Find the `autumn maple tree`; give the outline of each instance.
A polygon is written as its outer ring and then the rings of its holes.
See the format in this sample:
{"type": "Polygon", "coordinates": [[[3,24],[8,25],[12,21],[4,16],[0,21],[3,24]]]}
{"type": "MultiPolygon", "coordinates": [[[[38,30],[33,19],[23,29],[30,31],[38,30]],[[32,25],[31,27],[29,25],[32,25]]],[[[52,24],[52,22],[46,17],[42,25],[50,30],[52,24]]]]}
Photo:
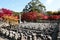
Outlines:
{"type": "Polygon", "coordinates": [[[39,14],[43,12],[43,14],[45,10],[45,6],[38,0],[33,0],[29,2],[28,5],[27,4],[23,10],[22,19],[22,20],[29,21],[37,21],[38,17],[38,13],[39,14]]]}

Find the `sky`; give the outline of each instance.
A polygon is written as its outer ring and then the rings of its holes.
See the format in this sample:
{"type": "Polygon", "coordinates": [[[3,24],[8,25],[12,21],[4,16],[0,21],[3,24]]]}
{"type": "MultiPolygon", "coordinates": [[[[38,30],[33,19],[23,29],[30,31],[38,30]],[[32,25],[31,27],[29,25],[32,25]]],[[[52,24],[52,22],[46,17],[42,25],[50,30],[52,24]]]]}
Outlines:
{"type": "MultiPolygon", "coordinates": [[[[22,12],[22,11],[25,6],[26,5],[32,0],[0,0],[0,8],[5,8],[18,12],[22,12]]],[[[55,11],[60,9],[60,0],[40,0],[42,4],[43,3],[46,7],[46,10],[49,11],[55,11]]]]}

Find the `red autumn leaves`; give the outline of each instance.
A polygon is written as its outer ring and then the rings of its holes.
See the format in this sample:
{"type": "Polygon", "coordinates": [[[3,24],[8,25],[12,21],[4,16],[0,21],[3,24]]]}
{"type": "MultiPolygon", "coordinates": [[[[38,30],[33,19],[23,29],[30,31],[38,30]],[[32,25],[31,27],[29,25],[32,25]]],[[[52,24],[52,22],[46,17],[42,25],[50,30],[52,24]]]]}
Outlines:
{"type": "Polygon", "coordinates": [[[23,20],[28,21],[37,21],[39,19],[48,19],[48,16],[45,15],[41,13],[33,12],[26,12],[28,13],[23,13],[21,19],[22,17],[22,22],[23,20]]]}
{"type": "Polygon", "coordinates": [[[11,15],[12,15],[13,12],[10,10],[9,10],[2,8],[2,9],[4,13],[4,14],[11,15]]]}
{"type": "Polygon", "coordinates": [[[60,19],[60,15],[53,15],[48,18],[53,19],[57,20],[60,19]]]}
{"type": "Polygon", "coordinates": [[[49,15],[45,15],[41,17],[43,18],[42,19],[46,20],[47,19],[56,20],[60,19],[60,15],[55,15],[47,16],[49,15]]]}
{"type": "Polygon", "coordinates": [[[37,19],[37,13],[35,12],[26,12],[28,13],[23,13],[22,16],[22,22],[23,20],[28,21],[36,21],[37,19]]]}
{"type": "Polygon", "coordinates": [[[50,20],[54,19],[55,20],[60,19],[60,15],[50,15],[52,16],[45,15],[41,13],[33,12],[26,12],[28,13],[23,13],[22,16],[22,20],[28,21],[32,21],[41,20],[41,19],[45,20],[52,19],[50,20]]]}
{"type": "Polygon", "coordinates": [[[3,8],[1,9],[0,10],[0,17],[2,17],[4,15],[10,15],[8,16],[12,15],[13,12],[10,10],[8,10],[3,8]]]}

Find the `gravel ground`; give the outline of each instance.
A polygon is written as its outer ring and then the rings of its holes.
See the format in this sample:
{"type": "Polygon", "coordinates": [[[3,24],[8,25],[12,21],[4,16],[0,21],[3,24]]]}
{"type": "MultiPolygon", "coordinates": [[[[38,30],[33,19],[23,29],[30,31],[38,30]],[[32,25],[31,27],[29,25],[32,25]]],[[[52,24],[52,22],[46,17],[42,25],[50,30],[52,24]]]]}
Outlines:
{"type": "Polygon", "coordinates": [[[8,39],[0,37],[0,40],[8,40],[8,39]]]}

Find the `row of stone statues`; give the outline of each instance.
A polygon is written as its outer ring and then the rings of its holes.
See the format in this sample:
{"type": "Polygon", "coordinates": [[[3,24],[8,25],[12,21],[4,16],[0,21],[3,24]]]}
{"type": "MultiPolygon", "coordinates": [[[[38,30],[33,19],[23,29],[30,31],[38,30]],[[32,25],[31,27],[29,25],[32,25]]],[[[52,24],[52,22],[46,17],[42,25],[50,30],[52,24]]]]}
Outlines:
{"type": "MultiPolygon", "coordinates": [[[[26,23],[23,28],[23,26],[14,26],[10,25],[12,26],[2,27],[0,28],[0,32],[1,36],[5,36],[4,37],[9,39],[10,40],[57,40],[58,28],[58,24],[56,23],[50,23],[52,24],[48,23],[39,23],[39,26],[37,23],[38,26],[33,27],[31,26],[28,26],[31,25],[30,23],[29,25],[27,23],[27,27],[26,25],[25,27],[26,23]],[[42,29],[41,30],[41,28],[42,28],[42,29]]],[[[31,23],[34,25],[36,24],[31,23]]]]}
{"type": "Polygon", "coordinates": [[[52,40],[52,37],[49,35],[45,35],[41,33],[40,35],[40,33],[38,34],[31,31],[32,32],[27,32],[23,30],[20,30],[23,32],[17,32],[10,30],[2,28],[0,28],[0,33],[1,35],[0,36],[4,36],[4,37],[9,39],[10,40],[52,40]]]}

